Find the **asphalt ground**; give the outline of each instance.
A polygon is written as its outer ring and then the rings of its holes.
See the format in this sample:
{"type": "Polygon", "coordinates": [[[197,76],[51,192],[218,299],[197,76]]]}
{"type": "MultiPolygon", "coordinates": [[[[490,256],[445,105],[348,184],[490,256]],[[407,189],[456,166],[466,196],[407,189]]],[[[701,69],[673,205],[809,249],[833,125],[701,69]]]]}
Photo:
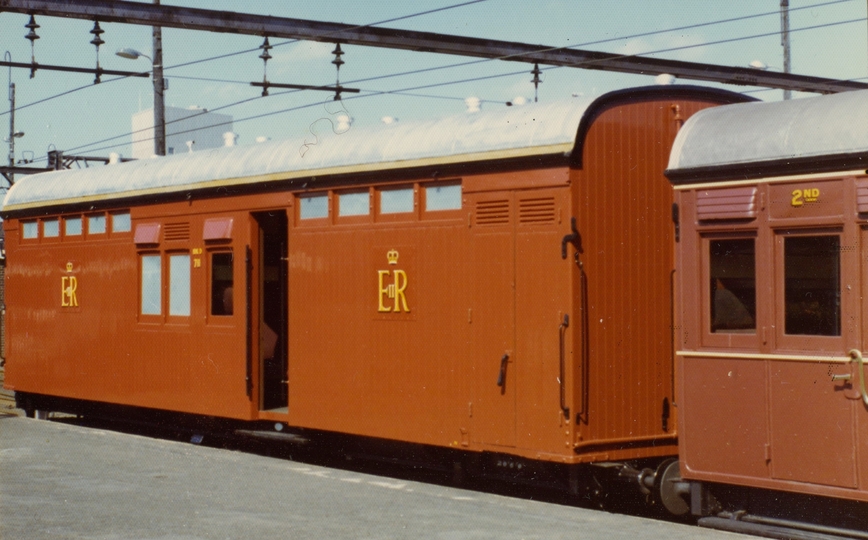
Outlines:
{"type": "Polygon", "coordinates": [[[66,423],[4,415],[0,417],[0,538],[185,539],[248,538],[397,539],[581,539],[585,540],[648,539],[729,540],[748,537],[660,521],[369,474],[231,450],[139,436],[66,423]]]}

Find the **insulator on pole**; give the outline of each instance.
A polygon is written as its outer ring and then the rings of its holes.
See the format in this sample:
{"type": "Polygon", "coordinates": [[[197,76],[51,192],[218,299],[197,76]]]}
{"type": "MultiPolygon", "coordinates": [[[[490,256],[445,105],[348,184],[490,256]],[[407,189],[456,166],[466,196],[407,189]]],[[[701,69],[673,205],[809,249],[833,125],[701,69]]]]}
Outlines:
{"type": "Polygon", "coordinates": [[[96,68],[94,84],[99,84],[101,81],[101,70],[99,62],[99,49],[101,45],[105,43],[101,38],[101,34],[105,31],[101,29],[98,21],[95,21],[94,28],[89,32],[95,36],[90,42],[96,49],[96,68]]]}
{"type": "Polygon", "coordinates": [[[531,73],[535,76],[533,78],[531,81],[534,85],[535,90],[534,97],[534,102],[538,102],[538,85],[542,82],[540,78],[541,71],[539,67],[538,63],[534,63],[534,68],[531,73]]]}
{"type": "Polygon", "coordinates": [[[262,44],[259,48],[263,50],[262,54],[258,56],[263,60],[263,90],[261,95],[264,97],[269,95],[268,90],[269,84],[267,78],[267,61],[273,57],[269,54],[269,50],[273,48],[269,42],[268,36],[265,36],[264,40],[262,44]]]}
{"type": "Polygon", "coordinates": [[[24,27],[29,29],[29,33],[24,37],[31,41],[31,66],[30,79],[34,78],[36,69],[35,54],[35,40],[40,39],[40,36],[36,33],[36,29],[41,27],[35,22],[35,16],[31,14],[28,24],[24,27]]]}
{"type": "Polygon", "coordinates": [[[334,98],[335,102],[341,100],[341,95],[342,89],[340,85],[340,79],[339,74],[341,65],[345,63],[341,58],[344,53],[341,49],[339,41],[337,44],[336,42],[336,47],[331,53],[335,55],[335,59],[331,62],[336,66],[336,92],[334,98]]]}

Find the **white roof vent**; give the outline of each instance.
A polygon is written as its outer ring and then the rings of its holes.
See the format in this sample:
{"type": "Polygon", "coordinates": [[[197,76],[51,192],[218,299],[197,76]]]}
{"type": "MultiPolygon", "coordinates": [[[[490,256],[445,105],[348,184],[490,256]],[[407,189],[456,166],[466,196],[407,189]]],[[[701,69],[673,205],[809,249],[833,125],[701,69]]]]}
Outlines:
{"type": "Polygon", "coordinates": [[[238,135],[232,132],[224,132],[222,136],[224,143],[224,147],[231,147],[235,146],[237,141],[238,135]]]}
{"type": "Polygon", "coordinates": [[[336,130],[338,132],[344,132],[350,129],[351,123],[352,125],[353,120],[350,116],[343,114],[336,117],[337,123],[336,130]]]}
{"type": "Polygon", "coordinates": [[[660,85],[671,85],[676,83],[676,77],[670,74],[663,73],[656,76],[655,79],[655,84],[660,85]]]}
{"type": "Polygon", "coordinates": [[[472,96],[465,99],[465,104],[467,108],[467,113],[473,113],[480,112],[481,108],[481,101],[479,97],[472,96]]]}

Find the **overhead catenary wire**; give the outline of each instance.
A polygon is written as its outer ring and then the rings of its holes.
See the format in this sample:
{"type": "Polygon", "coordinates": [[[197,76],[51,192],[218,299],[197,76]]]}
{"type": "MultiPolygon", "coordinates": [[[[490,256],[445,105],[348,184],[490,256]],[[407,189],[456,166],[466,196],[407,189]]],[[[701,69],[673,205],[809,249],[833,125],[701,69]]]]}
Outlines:
{"type": "MultiPolygon", "coordinates": [[[[779,14],[778,10],[763,13],[677,27],[667,29],[611,38],[561,47],[552,47],[541,51],[581,47],[590,45],[648,36],[700,27],[737,21],[753,18],[779,14]]],[[[613,55],[608,59],[645,56],[667,52],[708,46],[776,35],[777,32],[766,33],[715,41],[625,55],[613,55]]],[[[513,57],[504,57],[500,58],[476,60],[370,77],[348,82],[347,84],[353,84],[459,67],[500,59],[508,59],[513,57]]],[[[407,91],[503,77],[508,77],[525,73],[521,71],[426,85],[406,89],[386,91],[367,91],[367,97],[386,94],[399,95],[409,95],[407,91]]],[[[454,5],[359,26],[355,28],[377,25],[481,2],[486,0],[477,0],[454,5]]],[[[258,48],[207,58],[166,67],[168,70],[260,50],[258,48]]],[[[128,132],[123,134],[83,145],[67,150],[71,152],[134,134],[128,132]]],[[[792,31],[803,31],[850,23],[864,20],[858,19],[815,25],[792,31]]],[[[815,8],[853,0],[834,0],[796,8],[792,10],[815,8]]],[[[86,88],[93,86],[87,85],[17,108],[20,109],[86,88]]],[[[211,109],[215,111],[237,106],[253,101],[257,98],[249,98],[211,109]]],[[[459,100],[464,98],[425,95],[416,97],[459,100]]],[[[288,110],[281,110],[254,116],[259,118],[273,114],[282,114],[288,110]]],[[[250,84],[246,81],[214,80],[215,82],[250,84]]],[[[197,80],[209,80],[204,78],[177,76],[173,78],[197,80]]],[[[595,61],[587,61],[573,65],[577,67],[592,65],[595,61]]],[[[291,40],[274,45],[279,46],[298,42],[298,40],[291,40]]],[[[556,69],[561,66],[550,66],[542,70],[556,69]]],[[[124,80],[125,76],[105,81],[124,80]]],[[[111,149],[128,144],[112,145],[111,149]]],[[[273,95],[287,94],[291,92],[280,92],[273,95]]],[[[483,100],[489,102],[500,102],[497,100],[483,100]]]]}
{"type": "MultiPolygon", "coordinates": [[[[514,76],[524,74],[527,70],[522,70],[498,74],[417,86],[391,91],[363,91],[364,95],[355,97],[369,97],[388,94],[399,95],[418,90],[514,76]]],[[[645,56],[678,50],[717,45],[752,39],[756,39],[778,34],[778,31],[758,34],[662,49],[627,55],[613,56],[620,57],[645,56]]],[[[441,69],[445,69],[448,65],[435,68],[426,68],[398,74],[391,74],[350,81],[346,84],[355,84],[394,77],[401,75],[412,74],[441,69]]],[[[846,24],[861,23],[864,19],[852,19],[803,27],[790,32],[803,31],[846,24]]],[[[138,133],[138,131],[126,133],[70,149],[69,151],[75,151],[106,142],[138,133]]],[[[210,109],[213,112],[240,105],[260,98],[261,96],[246,99],[210,109]]],[[[254,118],[266,117],[272,114],[282,114],[296,109],[288,109],[256,115],[254,118]]],[[[540,69],[544,72],[567,66],[551,66],[540,69]]],[[[463,63],[459,65],[492,61],[487,59],[463,63]]],[[[274,96],[298,92],[294,91],[275,93],[274,96]]],[[[464,99],[440,96],[435,97],[441,99],[464,99]]],[[[125,143],[108,147],[113,148],[126,145],[125,143]]],[[[107,148],[90,149],[90,151],[102,150],[107,148]]],[[[500,102],[496,100],[483,100],[487,102],[500,102]]],[[[246,118],[235,121],[239,122],[251,119],[246,118]]],[[[581,64],[593,64],[593,60],[581,64]]],[[[250,83],[238,81],[244,84],[250,83]]],[[[303,105],[301,109],[307,108],[303,105]]]]}
{"type": "MultiPolygon", "coordinates": [[[[568,49],[602,44],[625,40],[699,28],[709,26],[723,24],[774,15],[779,15],[779,11],[770,11],[756,14],[717,20],[628,35],[563,46],[544,48],[533,52],[544,52],[561,49],[568,49]]],[[[394,77],[460,67],[496,60],[505,60],[522,56],[520,55],[512,55],[489,59],[481,59],[416,70],[407,71],[385,76],[352,81],[353,84],[390,77],[394,77]]],[[[367,24],[353,27],[350,29],[361,29],[447,10],[487,1],[488,0],[472,0],[470,1],[367,24]]],[[[259,51],[258,47],[243,50],[191,61],[164,67],[165,71],[232,57],[259,51]]],[[[33,106],[82,90],[94,87],[90,84],[82,86],[33,102],[18,106],[17,111],[33,106]]],[[[850,2],[855,0],[831,0],[824,2],[798,7],[791,7],[790,12],[850,2]]],[[[274,48],[299,42],[299,40],[289,40],[272,45],[274,48]]],[[[115,82],[129,77],[117,77],[102,82],[115,82]]],[[[0,112],[0,116],[9,114],[9,110],[0,112]]],[[[249,85],[248,81],[239,84],[249,85]]],[[[179,75],[172,78],[184,78],[179,75]]],[[[327,38],[329,33],[322,36],[327,38]]]]}

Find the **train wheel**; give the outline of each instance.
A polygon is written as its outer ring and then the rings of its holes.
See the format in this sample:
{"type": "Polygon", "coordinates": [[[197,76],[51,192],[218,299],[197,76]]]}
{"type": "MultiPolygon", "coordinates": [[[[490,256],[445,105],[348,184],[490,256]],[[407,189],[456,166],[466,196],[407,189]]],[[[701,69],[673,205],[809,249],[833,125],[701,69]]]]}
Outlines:
{"type": "Polygon", "coordinates": [[[689,486],[681,479],[680,470],[680,465],[678,459],[670,459],[663,462],[659,465],[655,476],[653,492],[658,501],[667,511],[676,516],[682,516],[686,514],[691,510],[685,497],[689,486]]]}

